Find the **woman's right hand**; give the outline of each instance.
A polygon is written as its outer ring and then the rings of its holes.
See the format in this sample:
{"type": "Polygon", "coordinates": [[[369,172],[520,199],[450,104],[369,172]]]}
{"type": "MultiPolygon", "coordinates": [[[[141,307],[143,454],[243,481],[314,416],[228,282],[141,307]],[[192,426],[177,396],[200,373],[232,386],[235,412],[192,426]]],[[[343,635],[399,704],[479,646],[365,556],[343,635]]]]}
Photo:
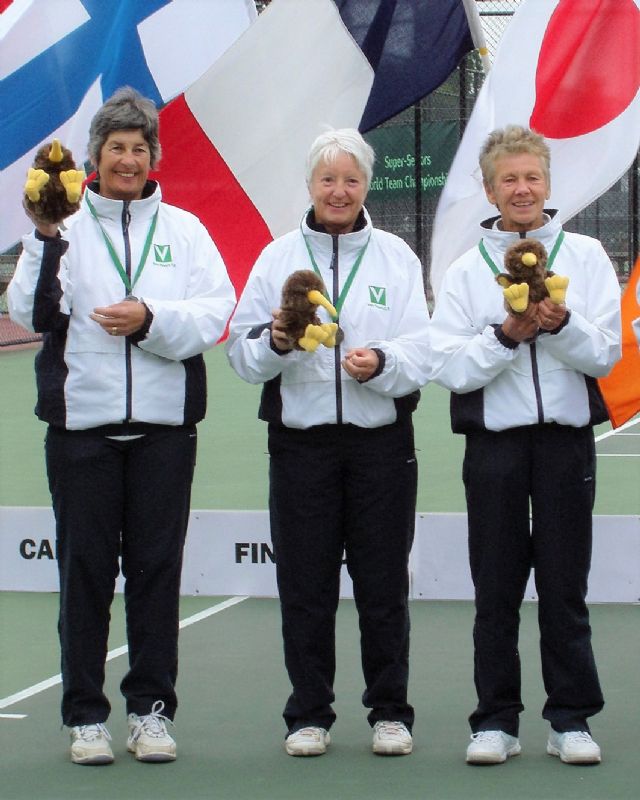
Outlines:
{"type": "Polygon", "coordinates": [[[521,342],[535,337],[538,332],[539,326],[537,312],[537,303],[530,303],[527,309],[521,315],[517,315],[509,313],[502,324],[502,332],[511,339],[515,341],[521,342]]]}
{"type": "Polygon", "coordinates": [[[280,314],[280,309],[276,309],[272,312],[273,318],[271,329],[271,336],[273,344],[277,350],[284,352],[292,350],[294,346],[294,342],[285,331],[279,318],[280,314]]]}
{"type": "Polygon", "coordinates": [[[26,204],[26,200],[23,199],[23,207],[26,214],[35,227],[41,235],[54,238],[57,236],[59,228],[58,223],[47,222],[39,218],[26,204]]]}

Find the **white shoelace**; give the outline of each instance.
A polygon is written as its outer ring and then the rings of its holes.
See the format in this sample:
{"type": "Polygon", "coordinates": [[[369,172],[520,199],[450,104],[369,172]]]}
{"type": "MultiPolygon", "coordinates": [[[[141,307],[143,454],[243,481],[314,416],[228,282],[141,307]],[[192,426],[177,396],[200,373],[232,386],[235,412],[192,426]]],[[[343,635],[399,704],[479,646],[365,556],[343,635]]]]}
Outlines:
{"type": "Polygon", "coordinates": [[[404,724],[396,721],[380,721],[375,726],[377,734],[382,738],[390,737],[394,738],[399,737],[405,737],[410,735],[404,724]]]}
{"type": "Polygon", "coordinates": [[[171,725],[175,724],[171,720],[162,714],[164,707],[164,702],[159,700],[153,704],[150,714],[140,716],[138,722],[130,735],[136,741],[143,733],[152,738],[162,738],[169,735],[166,728],[167,721],[171,725]]]}
{"type": "Polygon", "coordinates": [[[313,740],[314,741],[320,741],[323,735],[323,731],[316,727],[311,726],[300,729],[293,734],[296,738],[313,740]]]}
{"type": "Polygon", "coordinates": [[[591,735],[585,731],[572,731],[564,733],[565,741],[569,742],[573,744],[592,744],[593,742],[591,735]]]}
{"type": "Polygon", "coordinates": [[[84,725],[78,726],[74,726],[74,728],[77,732],[77,737],[83,741],[87,742],[91,742],[102,737],[109,741],[111,740],[111,736],[105,726],[101,723],[94,724],[84,725]]]}

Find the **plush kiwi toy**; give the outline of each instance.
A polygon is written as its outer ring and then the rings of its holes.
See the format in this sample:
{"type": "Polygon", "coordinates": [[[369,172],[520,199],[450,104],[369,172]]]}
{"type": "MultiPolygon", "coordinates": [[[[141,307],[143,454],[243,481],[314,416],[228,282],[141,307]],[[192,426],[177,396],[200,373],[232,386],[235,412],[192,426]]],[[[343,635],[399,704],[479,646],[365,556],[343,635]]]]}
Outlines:
{"type": "Polygon", "coordinates": [[[509,247],[505,253],[504,262],[506,272],[498,275],[495,280],[502,286],[507,310],[519,315],[525,312],[530,302],[538,303],[548,296],[554,304],[564,303],[569,277],[559,275],[547,270],[547,253],[542,243],[535,239],[526,238],[520,240],[509,247]]]}
{"type": "Polygon", "coordinates": [[[40,147],[35,156],[33,166],[29,168],[24,190],[24,206],[37,220],[49,223],[59,223],[74,213],[79,209],[85,172],[77,169],[71,151],[62,146],[58,138],[40,147]]]}
{"type": "Polygon", "coordinates": [[[317,308],[322,305],[334,320],[338,316],[334,306],[325,298],[325,287],[320,277],[313,270],[297,270],[288,277],[282,288],[279,321],[290,339],[295,342],[294,349],[314,352],[320,344],[330,348],[336,346],[337,322],[322,323],[317,315],[317,308]]]}

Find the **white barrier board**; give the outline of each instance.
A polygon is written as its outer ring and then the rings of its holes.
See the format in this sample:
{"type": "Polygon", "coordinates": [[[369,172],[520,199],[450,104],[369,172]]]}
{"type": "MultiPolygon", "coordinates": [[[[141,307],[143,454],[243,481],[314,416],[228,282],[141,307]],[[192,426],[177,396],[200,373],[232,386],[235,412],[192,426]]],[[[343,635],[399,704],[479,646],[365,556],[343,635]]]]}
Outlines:
{"type": "MultiPolygon", "coordinates": [[[[267,511],[227,511],[193,510],[191,514],[184,556],[182,593],[186,595],[200,594],[214,596],[226,595],[277,596],[274,556],[270,536],[267,511]]],[[[410,561],[411,599],[473,599],[473,590],[468,565],[466,514],[436,514],[418,513],[416,517],[416,533],[410,561]]],[[[55,546],[55,523],[50,509],[38,507],[0,507],[0,590],[56,592],[58,588],[55,546]]],[[[595,516],[593,556],[588,599],[592,602],[638,602],[640,598],[640,516],[595,516]]],[[[344,566],[340,596],[352,598],[352,584],[344,566]]],[[[534,580],[531,576],[526,591],[526,599],[536,599],[534,580]]],[[[118,578],[115,591],[122,591],[122,579],[118,578]]]]}

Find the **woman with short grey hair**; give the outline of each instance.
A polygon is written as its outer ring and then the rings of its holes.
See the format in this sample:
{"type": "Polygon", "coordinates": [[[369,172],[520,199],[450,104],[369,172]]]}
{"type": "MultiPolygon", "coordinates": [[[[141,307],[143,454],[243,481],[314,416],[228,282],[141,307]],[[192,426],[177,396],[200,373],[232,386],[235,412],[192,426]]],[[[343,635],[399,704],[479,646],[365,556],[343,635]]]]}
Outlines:
{"type": "Polygon", "coordinates": [[[23,252],[9,290],[10,316],[24,326],[45,334],[36,365],[38,388],[37,416],[47,423],[46,464],[56,520],[60,597],[59,630],[62,654],[62,722],[70,728],[72,762],[87,765],[111,763],[113,758],[106,722],[112,706],[104,691],[104,669],[115,580],[121,567],[123,576],[130,666],[120,686],[126,702],[128,730],[127,747],[139,761],[174,761],[177,745],[167,729],[177,708],[178,622],[180,576],[196,450],[196,426],[206,411],[206,375],[202,353],[213,346],[223,333],[236,297],[221,256],[202,223],[190,213],[163,203],[159,184],[148,177],[160,158],[157,112],[152,102],[128,86],[116,92],[97,112],[91,124],[89,152],[98,176],[84,190],[80,210],[67,220],[65,230],[32,214],[35,231],[23,239],[23,252]]]}
{"type": "Polygon", "coordinates": [[[106,140],[111,133],[117,130],[139,130],[149,148],[151,170],[155,169],[161,157],[161,147],[159,139],[159,122],[157,110],[153,102],[142,96],[135,90],[130,87],[123,87],[114,93],[110,99],[106,101],[92,119],[89,133],[88,154],[91,162],[96,165],[100,158],[100,153],[106,140]]]}
{"type": "Polygon", "coordinates": [[[467,503],[469,564],[475,591],[474,671],[477,705],[469,717],[471,736],[465,759],[472,764],[500,764],[520,753],[519,728],[523,706],[519,650],[520,607],[533,569],[537,594],[541,661],[546,697],[541,714],[549,723],[546,752],[570,764],[600,763],[602,750],[592,737],[588,720],[602,709],[604,702],[594,657],[586,598],[592,546],[592,513],[595,496],[596,462],[593,427],[609,418],[597,382],[620,358],[620,289],[611,261],[598,239],[563,230],[555,209],[545,207],[550,197],[549,147],[540,134],[515,124],[490,133],[479,155],[486,196],[499,212],[478,225],[478,243],[448,267],[438,296],[431,325],[432,379],[450,391],[451,430],[466,437],[462,475],[467,503]],[[524,305],[515,308],[509,290],[497,279],[515,247],[528,248],[529,265],[544,257],[546,295],[536,296],[523,281],[524,305]],[[557,278],[565,288],[560,294],[551,290],[557,278]]]}

